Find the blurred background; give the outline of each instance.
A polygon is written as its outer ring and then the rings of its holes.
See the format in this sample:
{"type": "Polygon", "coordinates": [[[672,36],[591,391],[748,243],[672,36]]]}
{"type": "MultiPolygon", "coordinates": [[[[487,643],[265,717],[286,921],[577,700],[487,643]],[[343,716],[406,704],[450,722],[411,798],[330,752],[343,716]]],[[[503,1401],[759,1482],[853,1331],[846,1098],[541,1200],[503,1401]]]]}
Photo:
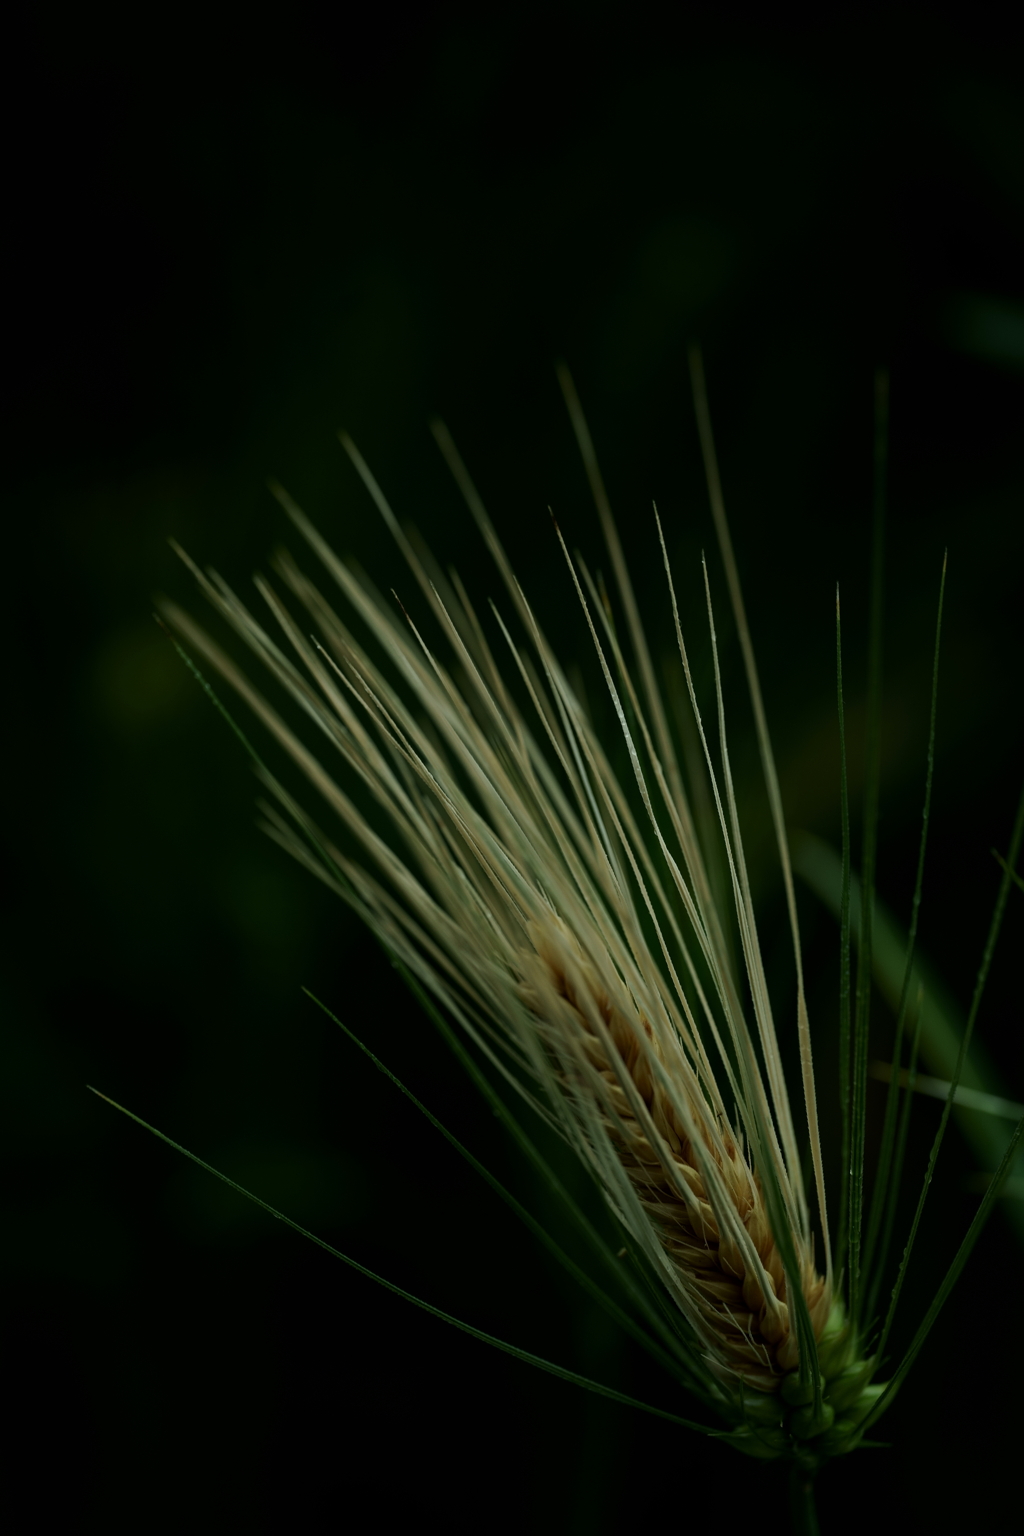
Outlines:
{"type": "MultiPolygon", "coordinates": [[[[745,1512],[772,1474],[717,1446],[536,1373],[416,1312],[259,1213],[85,1091],[90,1082],[371,1268],[481,1328],[669,1410],[688,1412],[414,1111],[299,991],[319,994],[542,1217],[544,1198],[384,959],[343,908],[257,831],[247,761],[151,619],[154,593],[201,608],[168,535],[243,591],[290,531],[266,484],[278,478],[337,548],[415,604],[411,580],[336,440],[348,428],[392,501],[482,602],[503,595],[426,427],[437,412],[453,432],[531,600],[604,709],[547,510],[594,566],[604,557],[554,364],[573,369],[658,656],[673,643],[650,506],[664,519],[688,635],[708,675],[699,556],[708,547],[737,765],[784,1021],[792,979],[743,682],[711,526],[689,387],[687,346],[702,344],[721,469],[790,822],[839,844],[833,594],[842,585],[854,822],[861,798],[875,369],[892,376],[879,891],[906,923],[919,835],[937,585],[949,549],[933,822],[919,940],[960,1006],[968,1004],[1020,792],[1024,441],[1024,104],[1010,46],[985,23],[866,13],[798,27],[782,19],[597,4],[340,8],[330,26],[303,4],[241,26],[210,11],[153,18],[58,5],[24,16],[11,45],[8,142],[5,686],[12,701],[4,833],[5,1381],[27,1437],[22,1466],[46,1458],[35,1507],[70,1530],[180,1529],[198,1517],[267,1532],[441,1517],[449,1527],[607,1532],[638,1516],[721,1514],[722,1484],[745,1512]]],[[[1023,1364],[1008,1291],[1020,1244],[1000,1211],[881,1432],[894,1443],[822,1476],[822,1529],[910,1520],[941,1530],[1010,1495],[1017,1441],[1007,1388],[1023,1364]]],[[[893,1343],[902,1348],[967,1226],[988,1171],[952,1126],[893,1343]]],[[[1024,1098],[1020,992],[1024,897],[1013,894],[978,1028],[1004,1095],[1024,1098]]],[[[833,1073],[838,945],[833,918],[802,892],[809,984],[822,1074],[833,1073]]],[[[909,1166],[922,1169],[940,1106],[920,1101],[909,1166]]],[[[872,1052],[884,1058],[892,1023],[880,1007],[872,1052]]]]}

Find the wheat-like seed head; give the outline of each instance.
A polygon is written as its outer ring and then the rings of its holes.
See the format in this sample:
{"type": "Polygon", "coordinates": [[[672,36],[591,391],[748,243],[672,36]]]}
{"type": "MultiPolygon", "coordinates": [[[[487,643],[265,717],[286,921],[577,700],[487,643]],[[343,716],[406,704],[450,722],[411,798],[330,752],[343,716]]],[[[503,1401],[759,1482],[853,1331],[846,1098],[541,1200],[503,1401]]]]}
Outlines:
{"type": "Polygon", "coordinates": [[[775,1393],[799,1369],[803,1403],[823,1336],[841,1371],[850,1354],[834,1350],[843,1315],[836,1308],[795,905],[775,774],[727,531],[721,543],[748,671],[790,911],[797,976],[794,1016],[823,1262],[819,1273],[793,1115],[760,950],[731,772],[710,588],[704,575],[715,678],[716,764],[694,688],[660,522],[655,521],[681,668],[701,750],[687,774],[707,773],[716,821],[698,828],[621,551],[571,383],[564,381],[626,617],[632,666],[585,564],[561,547],[622,732],[631,782],[621,782],[517,581],[468,475],[442,428],[437,434],[505,584],[527,640],[517,644],[497,607],[493,613],[512,671],[499,667],[468,593],[414,548],[352,444],[348,452],[400,546],[452,655],[451,671],[404,612],[400,615],[339,559],[283,492],[280,500],[378,649],[377,661],[288,555],[276,569],[317,630],[312,642],[262,577],[256,584],[291,650],[290,656],[218,577],[194,570],[206,594],[307,717],[321,750],[315,754],[204,631],[171,603],[162,609],[174,629],[233,685],[315,786],[360,852],[344,851],[265,773],[278,805],[266,807],[268,830],[347,900],[505,1078],[585,1161],[643,1263],[661,1281],[680,1318],[688,1381],[718,1405],[775,1393]],[[705,851],[715,838],[724,852],[730,895],[714,894],[705,851]],[[367,790],[389,829],[382,835],[348,795],[346,777],[367,790]],[[740,968],[727,933],[738,934],[740,968]]]}
{"type": "MultiPolygon", "coordinates": [[[[532,927],[533,953],[524,956],[522,995],[542,1037],[562,1067],[563,1092],[579,1099],[592,1134],[607,1138],[671,1264],[682,1307],[706,1345],[708,1361],[725,1382],[730,1376],[765,1392],[775,1392],[782,1377],[798,1366],[799,1350],[786,1301],[787,1281],[781,1254],[773,1236],[759,1180],[729,1127],[709,1114],[707,1105],[681,1066],[677,1085],[689,1111],[684,1118],[675,1095],[662,1084],[666,1058],[651,1024],[632,1007],[627,1014],[614,1003],[562,924],[556,920],[544,928],[532,927]]],[[[820,1337],[831,1310],[831,1290],[807,1250],[800,1253],[800,1281],[816,1338],[820,1337]]]]}

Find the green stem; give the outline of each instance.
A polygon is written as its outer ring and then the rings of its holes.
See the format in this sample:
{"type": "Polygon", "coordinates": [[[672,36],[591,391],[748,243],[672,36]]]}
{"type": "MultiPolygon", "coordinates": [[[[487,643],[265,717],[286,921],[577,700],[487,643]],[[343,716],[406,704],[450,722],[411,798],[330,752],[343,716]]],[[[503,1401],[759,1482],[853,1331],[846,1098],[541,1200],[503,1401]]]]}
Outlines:
{"type": "Polygon", "coordinates": [[[790,1474],[790,1503],[792,1527],[795,1536],[819,1536],[819,1526],[817,1518],[814,1495],[814,1474],[794,1462],[790,1474]]]}

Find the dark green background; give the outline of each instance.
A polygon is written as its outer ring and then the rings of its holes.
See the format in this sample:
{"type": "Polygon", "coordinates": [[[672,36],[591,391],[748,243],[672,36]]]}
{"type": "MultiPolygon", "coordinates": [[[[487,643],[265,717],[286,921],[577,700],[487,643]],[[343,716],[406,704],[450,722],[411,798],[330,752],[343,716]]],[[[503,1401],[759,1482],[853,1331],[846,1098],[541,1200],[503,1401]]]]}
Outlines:
{"type": "MultiPolygon", "coordinates": [[[[581,1300],[426,1125],[299,993],[310,985],[521,1194],[536,1195],[481,1103],[347,912],[255,831],[246,762],[151,620],[154,592],[199,606],[167,535],[242,588],[287,531],[265,480],[280,478],[335,545],[408,600],[417,595],[335,439],[347,425],[393,500],[482,598],[501,593],[425,427],[437,411],[453,430],[529,594],[563,648],[586,659],[586,641],[550,529],[547,505],[594,565],[603,555],[552,363],[573,367],[659,655],[672,641],[653,545],[652,497],[666,524],[692,646],[703,652],[699,550],[711,551],[741,790],[758,846],[764,821],[746,705],[706,504],[687,379],[687,343],[703,343],[723,476],[791,821],[838,840],[832,597],[844,586],[852,776],[859,804],[874,369],[886,363],[893,379],[880,890],[906,916],[919,826],[935,599],[944,547],[950,550],[934,822],[920,941],[959,999],[968,1001],[1019,791],[1024,362],[1024,114],[1008,36],[868,13],[807,27],[681,10],[671,25],[636,6],[525,6],[484,16],[474,8],[341,10],[329,28],[301,5],[236,26],[211,13],[143,20],[52,8],[13,39],[7,141],[12,169],[5,473],[7,751],[3,1114],[12,1160],[6,1179],[4,1369],[38,1517],[69,1530],[332,1529],[440,1518],[448,1527],[605,1532],[634,1521],[763,1516],[777,1496],[764,1469],[501,1358],[402,1305],[240,1202],[84,1091],[90,1081],[372,1267],[478,1326],[661,1405],[687,1411],[581,1300]]],[[[824,1530],[902,1521],[942,1531],[1016,1496],[1019,1254],[998,1215],[884,1428],[896,1446],[827,1472],[820,1492],[824,1530]]],[[[927,1301],[975,1207],[978,1171],[954,1130],[936,1183],[896,1345],[927,1301]]],[[[1021,897],[1015,896],[980,1027],[1012,1098],[1021,1096],[1021,897]]],[[[834,926],[804,901],[814,1021],[827,1074],[837,958],[834,926]]],[[[759,874],[779,996],[790,985],[776,888],[768,861],[759,874]]],[[[939,1109],[923,1101],[910,1154],[920,1168],[939,1109]]]]}

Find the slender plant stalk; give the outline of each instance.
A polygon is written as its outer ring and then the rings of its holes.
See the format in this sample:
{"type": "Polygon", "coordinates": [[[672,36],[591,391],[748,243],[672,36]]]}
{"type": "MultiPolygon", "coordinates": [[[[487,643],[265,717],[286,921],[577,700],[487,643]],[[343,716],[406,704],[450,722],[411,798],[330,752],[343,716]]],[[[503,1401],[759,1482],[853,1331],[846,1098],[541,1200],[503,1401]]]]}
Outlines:
{"type": "Polygon", "coordinates": [[[870,1276],[867,1304],[867,1316],[873,1315],[880,1285],[885,1255],[884,1250],[876,1267],[873,1263],[884,1212],[893,1205],[899,1182],[892,1177],[892,1166],[903,1037],[913,971],[929,824],[934,770],[934,753],[939,671],[939,655],[947,560],[944,555],[940,585],[935,635],[926,777],[921,831],[904,972],[900,995],[893,1055],[894,1072],[890,1080],[864,1250],[864,1267],[870,1276]]]}
{"type": "Polygon", "coordinates": [[[874,508],[873,519],[871,601],[869,636],[866,771],[863,815],[860,928],[853,1041],[850,1184],[850,1265],[849,1282],[850,1312],[855,1330],[860,1325],[862,1305],[862,1244],[868,1042],[872,978],[872,929],[879,804],[881,741],[882,615],[888,436],[888,374],[880,369],[875,384],[874,508]]]}
{"type": "Polygon", "coordinates": [[[841,1272],[845,1268],[849,1247],[850,1197],[852,1183],[851,1010],[851,949],[850,896],[852,859],[842,663],[841,611],[838,584],[836,598],[836,650],[838,730],[839,734],[842,873],[839,917],[840,927],[839,1027],[838,1046],[840,1111],[841,1115],[841,1170],[837,1254],[837,1264],[841,1272]]]}
{"type": "Polygon", "coordinates": [[[794,1462],[790,1471],[790,1508],[792,1529],[795,1536],[819,1536],[819,1525],[816,1511],[814,1477],[798,1463],[794,1462]]]}
{"type": "Polygon", "coordinates": [[[923,1013],[923,989],[919,988],[914,1013],[906,1088],[900,1118],[899,1128],[890,1176],[890,1187],[885,1204],[884,1217],[868,1309],[870,1317],[875,1315],[880,1287],[887,1272],[887,1263],[894,1225],[901,1184],[911,1112],[914,1099],[923,1013]]]}

